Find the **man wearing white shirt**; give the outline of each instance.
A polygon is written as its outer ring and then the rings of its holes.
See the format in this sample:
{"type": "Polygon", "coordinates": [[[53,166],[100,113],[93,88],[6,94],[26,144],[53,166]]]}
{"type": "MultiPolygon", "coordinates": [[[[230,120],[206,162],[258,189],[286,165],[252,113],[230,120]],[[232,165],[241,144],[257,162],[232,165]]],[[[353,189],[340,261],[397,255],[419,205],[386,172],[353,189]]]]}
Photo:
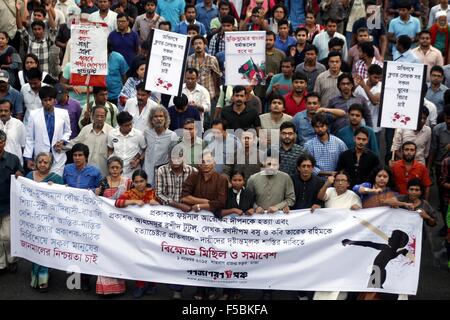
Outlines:
{"type": "Polygon", "coordinates": [[[112,155],[120,157],[124,162],[123,175],[131,179],[133,171],[140,168],[140,164],[144,157],[144,150],[147,146],[142,131],[133,128],[133,117],[128,112],[124,111],[117,115],[117,120],[119,128],[114,129],[109,132],[107,141],[108,149],[108,157],[112,156],[112,155]]]}
{"type": "Polygon", "coordinates": [[[42,108],[41,100],[39,97],[39,90],[43,87],[48,85],[41,81],[42,79],[42,72],[37,68],[32,68],[27,72],[28,79],[28,83],[21,87],[21,92],[23,96],[24,100],[24,105],[26,109],[24,120],[25,126],[28,122],[28,119],[31,111],[36,110],[42,108]]]}
{"type": "Polygon", "coordinates": [[[347,47],[346,40],[345,36],[337,32],[336,33],[337,27],[337,21],[330,17],[327,21],[325,31],[321,32],[314,38],[313,43],[319,50],[319,55],[317,60],[321,60],[327,57],[329,52],[328,43],[332,38],[339,38],[344,41],[344,45],[342,53],[343,55],[343,61],[347,61],[348,53],[347,47]]]}
{"type": "Polygon", "coordinates": [[[72,0],[58,0],[56,4],[55,8],[60,10],[63,14],[65,18],[66,21],[68,21],[68,8],[74,6],[72,7],[77,7],[76,3],[72,0]]]}
{"type": "Polygon", "coordinates": [[[98,5],[99,10],[91,14],[90,15],[88,20],[91,22],[103,22],[107,24],[108,26],[109,32],[111,32],[117,29],[117,13],[113,11],[109,10],[111,5],[110,0],[98,0],[97,7],[98,5]]]}
{"type": "Polygon", "coordinates": [[[143,132],[148,128],[149,124],[149,119],[150,109],[154,107],[158,106],[158,104],[150,98],[150,92],[145,89],[145,83],[141,83],[136,86],[136,97],[128,99],[125,105],[124,111],[126,111],[132,115],[133,119],[133,127],[143,132]]]}
{"type": "Polygon", "coordinates": [[[24,124],[19,120],[15,118],[11,117],[12,103],[8,100],[4,99],[0,99],[0,130],[2,130],[6,133],[8,138],[6,141],[5,150],[17,156],[23,167],[23,160],[22,151],[25,146],[26,138],[26,132],[24,124]]]}
{"type": "Polygon", "coordinates": [[[183,85],[182,93],[186,94],[188,98],[189,103],[188,105],[195,107],[199,111],[203,127],[205,113],[209,113],[211,108],[211,100],[210,95],[207,89],[203,86],[197,83],[198,78],[199,74],[198,70],[194,68],[187,68],[185,75],[185,82],[183,85]]]}
{"type": "Polygon", "coordinates": [[[359,76],[355,76],[354,80],[357,86],[354,92],[354,96],[365,98],[368,104],[368,107],[372,115],[373,129],[377,137],[377,141],[380,141],[380,137],[381,127],[378,127],[379,106],[382,84],[382,78],[383,70],[379,65],[373,64],[368,69],[368,79],[363,79],[359,76]]]}
{"type": "Polygon", "coordinates": [[[428,25],[428,30],[436,21],[436,14],[441,11],[446,13],[447,15],[448,20],[450,20],[450,8],[448,4],[448,0],[439,0],[439,4],[435,6],[433,6],[430,10],[428,25]]]}

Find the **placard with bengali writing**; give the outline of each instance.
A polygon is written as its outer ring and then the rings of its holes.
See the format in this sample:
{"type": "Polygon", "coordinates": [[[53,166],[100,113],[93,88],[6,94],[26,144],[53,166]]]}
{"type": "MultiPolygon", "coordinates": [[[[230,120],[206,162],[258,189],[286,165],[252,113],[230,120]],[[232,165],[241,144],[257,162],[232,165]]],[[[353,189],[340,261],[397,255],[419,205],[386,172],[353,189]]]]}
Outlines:
{"type": "Polygon", "coordinates": [[[380,106],[379,126],[387,128],[396,128],[416,130],[420,119],[419,114],[420,107],[423,105],[424,97],[422,93],[422,89],[426,78],[426,65],[401,62],[394,62],[390,61],[384,63],[384,78],[380,106]]]}
{"type": "Polygon", "coordinates": [[[71,35],[72,41],[71,52],[70,69],[71,75],[70,80],[70,84],[75,85],[106,86],[106,76],[108,72],[108,57],[107,48],[108,28],[106,24],[102,23],[82,23],[71,25],[71,35]]]}
{"type": "Polygon", "coordinates": [[[189,44],[190,38],[186,35],[156,29],[152,29],[149,36],[151,43],[150,54],[145,77],[145,88],[150,91],[176,96],[181,95],[182,86],[184,81],[184,74],[186,65],[186,61],[189,50],[189,44]]]}
{"type": "Polygon", "coordinates": [[[266,50],[265,43],[266,35],[265,31],[246,31],[244,32],[225,32],[225,79],[226,85],[260,85],[265,84],[265,62],[266,50]]]}

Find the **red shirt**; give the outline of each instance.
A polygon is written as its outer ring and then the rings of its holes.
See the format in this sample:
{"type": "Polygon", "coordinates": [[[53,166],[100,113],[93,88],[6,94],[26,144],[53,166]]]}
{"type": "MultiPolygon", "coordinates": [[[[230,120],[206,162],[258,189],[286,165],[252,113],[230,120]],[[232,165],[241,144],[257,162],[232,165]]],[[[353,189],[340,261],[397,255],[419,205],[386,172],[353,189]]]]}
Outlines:
{"type": "Polygon", "coordinates": [[[392,169],[393,174],[395,183],[400,194],[407,194],[407,185],[409,181],[415,178],[420,179],[424,186],[428,187],[432,185],[432,182],[429,176],[429,172],[425,165],[419,162],[414,160],[411,167],[407,172],[404,160],[399,160],[394,162],[392,169]]]}
{"type": "Polygon", "coordinates": [[[293,97],[293,91],[290,92],[284,96],[285,100],[285,113],[293,117],[297,113],[305,110],[306,108],[306,99],[307,93],[308,92],[304,91],[303,96],[299,104],[297,104],[293,97]]]}

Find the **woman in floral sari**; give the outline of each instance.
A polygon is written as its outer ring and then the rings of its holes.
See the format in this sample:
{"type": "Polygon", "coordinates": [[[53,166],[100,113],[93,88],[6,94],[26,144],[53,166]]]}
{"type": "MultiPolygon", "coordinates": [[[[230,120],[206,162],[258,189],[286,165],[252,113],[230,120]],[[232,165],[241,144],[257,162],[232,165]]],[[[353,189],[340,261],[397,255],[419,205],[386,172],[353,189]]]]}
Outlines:
{"type": "MultiPolygon", "coordinates": [[[[107,164],[109,175],[100,181],[99,186],[96,190],[96,194],[107,198],[117,200],[121,194],[130,189],[132,181],[128,178],[122,176],[123,166],[123,162],[121,158],[114,156],[108,159],[107,164]]],[[[121,294],[125,292],[126,288],[124,280],[101,276],[98,276],[96,284],[96,293],[99,295],[104,295],[121,294]]]]}
{"type": "MultiPolygon", "coordinates": [[[[30,179],[36,182],[45,182],[50,184],[54,183],[59,184],[64,184],[63,178],[55,173],[50,172],[53,162],[53,157],[51,153],[42,152],[37,155],[35,160],[36,166],[36,170],[32,171],[27,174],[26,178],[30,179]]],[[[31,287],[38,289],[41,292],[48,292],[49,268],[33,263],[31,273],[31,287]]]]}

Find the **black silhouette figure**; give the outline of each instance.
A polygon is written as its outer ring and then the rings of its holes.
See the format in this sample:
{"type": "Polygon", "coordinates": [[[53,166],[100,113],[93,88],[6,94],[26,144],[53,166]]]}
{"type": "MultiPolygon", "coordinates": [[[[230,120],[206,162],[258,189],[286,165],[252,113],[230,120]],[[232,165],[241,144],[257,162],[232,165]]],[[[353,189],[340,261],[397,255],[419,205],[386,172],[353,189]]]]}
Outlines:
{"type": "Polygon", "coordinates": [[[396,258],[400,255],[406,256],[408,251],[405,247],[408,243],[409,239],[408,235],[404,232],[400,230],[394,230],[388,240],[388,244],[375,243],[370,241],[354,241],[347,239],[343,240],[342,243],[344,246],[349,245],[354,245],[366,247],[370,247],[381,251],[374,259],[373,268],[369,282],[368,287],[375,288],[382,288],[383,285],[386,279],[386,265],[392,260],[396,258]],[[373,276],[378,268],[380,275],[380,281],[377,283],[378,278],[373,276]]]}

